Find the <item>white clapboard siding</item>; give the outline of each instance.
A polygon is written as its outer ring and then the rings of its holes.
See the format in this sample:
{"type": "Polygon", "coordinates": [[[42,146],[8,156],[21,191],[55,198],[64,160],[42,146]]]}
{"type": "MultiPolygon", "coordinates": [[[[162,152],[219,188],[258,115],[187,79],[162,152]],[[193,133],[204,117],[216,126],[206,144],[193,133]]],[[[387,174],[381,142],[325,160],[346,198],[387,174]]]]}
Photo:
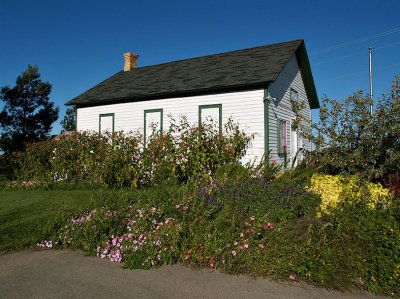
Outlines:
{"type": "MultiPolygon", "coordinates": [[[[191,124],[197,124],[199,117],[199,105],[222,105],[222,126],[226,123],[231,116],[235,122],[239,123],[240,128],[251,134],[255,134],[252,145],[242,162],[247,162],[256,158],[260,159],[264,152],[264,112],[263,105],[264,89],[226,93],[209,95],[174,98],[135,102],[114,104],[80,108],[77,109],[77,127],[78,131],[91,131],[98,132],[99,128],[99,114],[114,113],[114,121],[115,131],[122,131],[126,132],[140,130],[143,134],[144,120],[144,110],[163,109],[163,129],[167,130],[169,126],[169,115],[178,120],[180,116],[185,115],[191,124]]],[[[213,118],[218,118],[215,109],[210,111],[202,110],[205,114],[212,114],[213,118]]]]}
{"type": "Polygon", "coordinates": [[[301,137],[299,135],[297,145],[291,146],[293,136],[291,126],[294,116],[290,101],[290,95],[291,89],[295,90],[298,94],[298,100],[305,103],[305,107],[301,112],[302,118],[306,120],[311,120],[311,112],[303,81],[297,61],[296,56],[293,55],[280,74],[275,82],[270,85],[268,89],[271,100],[269,110],[269,133],[270,131],[269,145],[271,152],[271,159],[276,161],[279,163],[283,163],[284,159],[283,155],[278,155],[277,150],[277,139],[278,135],[277,128],[279,119],[288,121],[287,130],[288,159],[294,155],[293,151],[302,144],[304,149],[311,150],[311,146],[309,142],[305,140],[300,141],[301,137]]]}

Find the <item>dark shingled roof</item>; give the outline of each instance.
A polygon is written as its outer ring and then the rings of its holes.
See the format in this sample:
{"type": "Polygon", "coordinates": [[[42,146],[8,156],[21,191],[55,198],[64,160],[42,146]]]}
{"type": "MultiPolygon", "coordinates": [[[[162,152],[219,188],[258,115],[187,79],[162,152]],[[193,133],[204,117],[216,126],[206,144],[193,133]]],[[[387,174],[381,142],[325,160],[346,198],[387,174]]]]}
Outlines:
{"type": "Polygon", "coordinates": [[[121,102],[128,102],[191,95],[234,91],[255,88],[266,88],[271,82],[275,81],[292,55],[296,55],[299,63],[311,108],[318,108],[319,104],[303,39],[287,42],[234,51],[230,52],[177,61],[150,66],[137,68],[126,72],[120,71],[67,103],[65,105],[91,106],[121,102]]]}

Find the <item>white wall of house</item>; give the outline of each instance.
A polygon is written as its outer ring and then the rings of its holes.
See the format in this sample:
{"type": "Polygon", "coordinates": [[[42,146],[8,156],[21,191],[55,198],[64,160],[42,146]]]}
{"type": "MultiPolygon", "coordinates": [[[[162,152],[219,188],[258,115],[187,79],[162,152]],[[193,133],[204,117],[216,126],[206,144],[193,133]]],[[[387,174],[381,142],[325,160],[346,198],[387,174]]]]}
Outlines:
{"type": "MultiPolygon", "coordinates": [[[[199,105],[209,105],[202,109],[202,121],[209,113],[215,120],[218,116],[218,109],[211,105],[221,105],[222,113],[222,126],[226,123],[231,116],[238,123],[240,127],[250,134],[256,134],[243,162],[259,161],[264,154],[264,89],[255,90],[188,97],[160,99],[147,101],[113,104],[81,108],[77,108],[77,130],[99,132],[99,123],[100,115],[107,115],[101,120],[110,122],[109,114],[114,114],[114,130],[126,132],[140,130],[143,134],[145,111],[147,111],[147,132],[152,119],[159,119],[161,114],[158,109],[162,109],[163,130],[167,130],[170,124],[169,114],[178,121],[180,116],[185,115],[191,124],[197,124],[199,119],[199,105]]],[[[275,82],[268,87],[268,92],[270,97],[269,114],[269,147],[271,151],[271,159],[279,163],[284,163],[284,155],[278,153],[278,120],[285,120],[287,124],[286,132],[287,140],[287,158],[290,166],[296,152],[300,147],[311,151],[311,144],[299,136],[295,139],[295,134],[291,128],[294,116],[290,100],[291,89],[297,92],[299,101],[304,102],[305,106],[301,114],[304,119],[311,120],[311,112],[298,63],[295,55],[293,55],[275,82]],[[292,143],[296,140],[296,144],[292,143]]],[[[112,125],[107,123],[108,127],[112,125]]]]}
{"type": "Polygon", "coordinates": [[[293,121],[294,115],[290,101],[290,97],[291,89],[295,90],[298,95],[298,100],[304,102],[305,106],[301,113],[303,119],[311,120],[311,112],[302,77],[295,54],[293,55],[280,74],[275,82],[268,87],[269,94],[271,99],[269,109],[269,129],[270,133],[269,140],[269,145],[271,152],[271,159],[277,161],[277,163],[283,163],[284,159],[284,155],[278,154],[278,119],[285,120],[287,121],[287,141],[288,151],[287,156],[290,164],[296,153],[293,151],[300,148],[301,144],[306,150],[311,150],[311,145],[307,140],[302,140],[299,135],[297,139],[297,146],[292,143],[294,135],[292,131],[291,126],[293,121]]]}
{"type": "MultiPolygon", "coordinates": [[[[181,115],[185,115],[191,124],[197,124],[199,117],[199,105],[209,105],[222,104],[222,124],[226,123],[231,116],[234,121],[238,122],[240,127],[250,134],[255,133],[252,145],[243,161],[246,162],[256,159],[260,159],[264,153],[264,109],[263,103],[264,89],[248,91],[235,92],[220,94],[173,98],[137,102],[113,104],[82,108],[77,108],[77,131],[99,131],[99,118],[100,114],[107,114],[114,113],[114,125],[115,131],[122,131],[126,132],[140,130],[143,134],[144,120],[144,110],[163,109],[163,126],[164,130],[168,129],[170,122],[168,115],[172,115],[177,121],[181,115]]],[[[203,109],[202,117],[209,112],[216,115],[214,109],[203,109]]]]}

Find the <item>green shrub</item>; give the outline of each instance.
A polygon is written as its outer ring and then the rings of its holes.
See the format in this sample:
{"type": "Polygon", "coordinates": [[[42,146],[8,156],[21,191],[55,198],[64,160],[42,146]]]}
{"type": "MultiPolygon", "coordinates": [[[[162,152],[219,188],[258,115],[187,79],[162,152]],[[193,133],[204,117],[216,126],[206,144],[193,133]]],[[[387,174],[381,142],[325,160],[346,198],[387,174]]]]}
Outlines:
{"type": "Polygon", "coordinates": [[[399,178],[400,159],[400,76],[396,76],[393,81],[391,90],[388,94],[374,100],[374,114],[370,114],[369,104],[372,104],[370,96],[359,91],[343,100],[332,99],[325,97],[320,112],[320,121],[315,127],[319,136],[311,138],[317,147],[316,151],[308,156],[309,162],[317,165],[325,172],[331,174],[345,173],[362,176],[371,181],[378,181],[386,183],[395,190],[399,190],[399,180],[391,181],[390,176],[399,178]]]}
{"type": "Polygon", "coordinates": [[[342,208],[330,215],[313,221],[303,236],[308,241],[302,245],[302,255],[296,266],[296,271],[299,276],[317,284],[338,287],[355,287],[362,288],[375,293],[400,294],[400,278],[399,274],[400,262],[400,240],[399,203],[395,201],[387,207],[379,206],[372,210],[368,204],[369,198],[364,202],[354,202],[351,197],[342,201],[342,208]]]}
{"type": "Polygon", "coordinates": [[[388,189],[383,188],[381,184],[377,184],[364,181],[355,176],[351,176],[345,177],[341,175],[331,176],[333,175],[315,174],[311,178],[310,186],[306,186],[308,190],[321,196],[322,201],[318,213],[319,216],[326,214],[335,213],[336,210],[342,208],[343,205],[354,204],[363,201],[369,209],[374,209],[379,205],[387,206],[391,200],[388,189]]]}
{"type": "Polygon", "coordinates": [[[138,133],[128,133],[119,132],[112,134],[99,134],[86,132],[76,133],[71,136],[63,136],[47,141],[27,145],[25,151],[13,154],[12,164],[15,174],[15,180],[29,182],[43,182],[43,184],[51,184],[55,182],[66,182],[74,184],[81,182],[91,185],[114,187],[133,187],[148,186],[178,182],[183,183],[191,181],[210,181],[219,167],[227,163],[237,162],[244,156],[252,137],[246,134],[230,119],[225,125],[223,133],[219,134],[212,125],[190,126],[184,117],[178,125],[172,119],[169,130],[160,134],[154,134],[149,137],[145,147],[143,143],[143,136],[138,133]]]}

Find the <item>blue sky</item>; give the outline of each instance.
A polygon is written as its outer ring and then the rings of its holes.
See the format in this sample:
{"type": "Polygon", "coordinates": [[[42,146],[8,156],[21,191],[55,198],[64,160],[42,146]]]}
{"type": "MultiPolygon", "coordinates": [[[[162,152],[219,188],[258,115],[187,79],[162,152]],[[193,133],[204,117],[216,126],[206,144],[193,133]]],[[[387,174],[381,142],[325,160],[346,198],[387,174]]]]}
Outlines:
{"type": "Polygon", "coordinates": [[[14,85],[16,77],[30,64],[38,65],[43,79],[50,82],[53,86],[51,97],[61,109],[60,118],[54,125],[53,133],[58,133],[61,128],[59,124],[66,110],[64,103],[123,68],[123,53],[129,51],[139,53],[139,66],[149,65],[296,39],[305,40],[319,97],[326,95],[333,98],[344,98],[360,88],[368,92],[368,45],[373,46],[374,95],[379,95],[388,90],[394,75],[400,74],[400,1],[354,1],[215,1],[204,0],[200,1],[73,1],[16,1],[2,0],[0,8],[0,86],[14,85]]]}

